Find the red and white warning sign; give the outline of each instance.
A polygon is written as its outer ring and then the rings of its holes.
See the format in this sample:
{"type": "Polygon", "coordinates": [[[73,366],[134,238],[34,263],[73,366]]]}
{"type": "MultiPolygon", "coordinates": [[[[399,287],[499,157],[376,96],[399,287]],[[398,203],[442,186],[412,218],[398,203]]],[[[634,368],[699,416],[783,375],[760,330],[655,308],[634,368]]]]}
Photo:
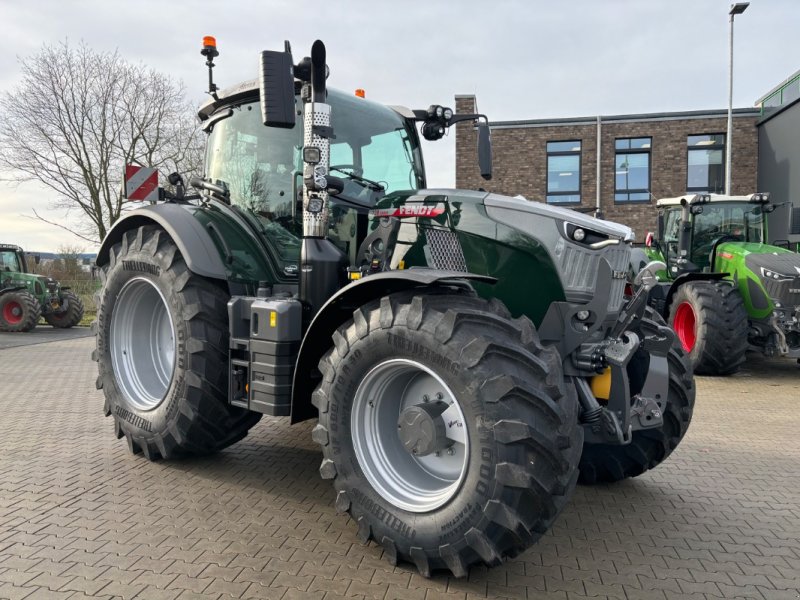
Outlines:
{"type": "Polygon", "coordinates": [[[127,164],[125,170],[125,192],[126,198],[130,201],[136,201],[155,202],[159,199],[158,184],[158,173],[156,169],[131,164],[127,164]]]}

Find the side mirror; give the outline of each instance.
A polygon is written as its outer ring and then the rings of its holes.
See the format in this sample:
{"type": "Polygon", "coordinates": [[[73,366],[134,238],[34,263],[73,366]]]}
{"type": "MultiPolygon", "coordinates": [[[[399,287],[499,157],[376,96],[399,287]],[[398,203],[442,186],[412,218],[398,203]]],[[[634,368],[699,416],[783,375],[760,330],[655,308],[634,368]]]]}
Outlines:
{"type": "Polygon", "coordinates": [[[653,232],[648,231],[645,238],[645,246],[648,247],[652,247],[654,238],[653,232]]]}
{"type": "Polygon", "coordinates": [[[478,159],[481,176],[484,180],[492,180],[492,151],[490,129],[488,123],[483,122],[478,125],[478,159]]]}
{"type": "Polygon", "coordinates": [[[657,227],[658,239],[663,240],[664,238],[665,220],[665,216],[663,212],[659,211],[657,218],[657,227]]]}
{"type": "Polygon", "coordinates": [[[291,52],[262,51],[260,62],[259,88],[262,119],[265,126],[285,128],[293,128],[295,124],[295,101],[293,64],[291,52]]]}
{"type": "Polygon", "coordinates": [[[41,255],[37,254],[38,255],[34,255],[34,261],[36,265],[39,265],[41,261],[41,255]]]}
{"type": "Polygon", "coordinates": [[[633,282],[637,287],[642,286],[649,290],[657,284],[658,280],[656,275],[658,271],[666,270],[666,264],[661,261],[651,261],[644,266],[636,275],[633,282]]]}
{"type": "Polygon", "coordinates": [[[694,204],[696,205],[690,205],[690,212],[692,215],[696,215],[704,213],[703,212],[703,206],[698,204],[694,204]]]}

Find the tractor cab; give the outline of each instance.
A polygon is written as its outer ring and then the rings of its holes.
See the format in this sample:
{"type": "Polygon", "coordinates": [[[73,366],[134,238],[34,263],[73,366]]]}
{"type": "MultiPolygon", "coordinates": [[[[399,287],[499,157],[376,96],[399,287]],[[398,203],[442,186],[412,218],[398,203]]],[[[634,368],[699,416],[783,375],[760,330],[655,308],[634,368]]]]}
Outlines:
{"type": "Polygon", "coordinates": [[[665,258],[670,279],[684,273],[705,272],[716,272],[716,251],[721,243],[730,242],[764,244],[767,236],[766,215],[775,208],[769,203],[769,194],[754,194],[747,196],[730,196],[697,194],[658,200],[658,232],[655,238],[650,237],[650,247],[657,246],[665,258]]]}
{"type": "Polygon", "coordinates": [[[24,254],[21,248],[16,246],[0,245],[0,280],[4,277],[3,273],[27,273],[27,266],[24,254]]]}

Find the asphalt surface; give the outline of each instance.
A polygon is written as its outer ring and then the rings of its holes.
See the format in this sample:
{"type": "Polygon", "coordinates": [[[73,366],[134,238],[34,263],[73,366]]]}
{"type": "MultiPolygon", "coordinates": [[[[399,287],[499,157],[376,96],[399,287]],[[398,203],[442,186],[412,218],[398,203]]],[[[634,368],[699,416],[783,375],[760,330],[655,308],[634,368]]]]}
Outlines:
{"type": "Polygon", "coordinates": [[[61,329],[52,327],[48,325],[38,325],[35,329],[29,332],[17,333],[0,332],[0,349],[4,349],[23,346],[87,337],[92,335],[89,327],[75,327],[67,329],[61,329]]]}
{"type": "Polygon", "coordinates": [[[264,418],[244,440],[214,457],[154,463],[130,454],[124,440],[115,439],[111,420],[102,416],[102,394],[95,390],[96,365],[89,360],[92,339],[73,339],[0,350],[0,598],[13,600],[105,598],[165,599],[298,598],[420,599],[531,598],[716,599],[745,598],[798,600],[800,591],[800,370],[793,361],[767,361],[754,356],[744,372],[731,378],[697,378],[698,400],[693,422],[684,441],[663,465],[637,478],[612,485],[581,487],[549,533],[528,551],[498,567],[472,569],[468,578],[457,580],[441,575],[425,580],[409,565],[390,566],[378,545],[357,543],[356,526],[334,510],[332,487],[318,475],[321,456],[310,435],[313,421],[290,427],[287,419],[264,418]]]}

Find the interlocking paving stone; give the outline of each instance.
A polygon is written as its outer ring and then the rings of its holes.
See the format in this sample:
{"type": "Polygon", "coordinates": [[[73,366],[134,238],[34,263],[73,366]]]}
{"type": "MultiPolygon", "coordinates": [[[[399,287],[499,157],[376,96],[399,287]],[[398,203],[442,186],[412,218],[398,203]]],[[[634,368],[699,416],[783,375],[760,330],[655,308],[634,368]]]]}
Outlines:
{"type": "Polygon", "coordinates": [[[117,598],[181,600],[378,598],[411,600],[499,598],[624,598],[631,600],[747,597],[779,600],[800,598],[800,446],[797,442],[800,370],[793,362],[752,357],[743,373],[729,378],[698,378],[698,402],[690,432],[671,458],[656,470],[618,484],[578,488],[571,504],[536,546],[496,569],[475,568],[461,581],[438,574],[425,580],[409,564],[394,567],[384,560],[382,547],[357,543],[354,525],[334,510],[332,488],[318,476],[320,454],[309,436],[313,422],[291,427],[285,419],[264,418],[246,439],[216,456],[154,464],[131,454],[101,413],[102,394],[94,389],[95,365],[88,360],[92,338],[0,349],[0,599],[117,598]],[[49,375],[29,376],[33,364],[50,364],[49,375]]]}

